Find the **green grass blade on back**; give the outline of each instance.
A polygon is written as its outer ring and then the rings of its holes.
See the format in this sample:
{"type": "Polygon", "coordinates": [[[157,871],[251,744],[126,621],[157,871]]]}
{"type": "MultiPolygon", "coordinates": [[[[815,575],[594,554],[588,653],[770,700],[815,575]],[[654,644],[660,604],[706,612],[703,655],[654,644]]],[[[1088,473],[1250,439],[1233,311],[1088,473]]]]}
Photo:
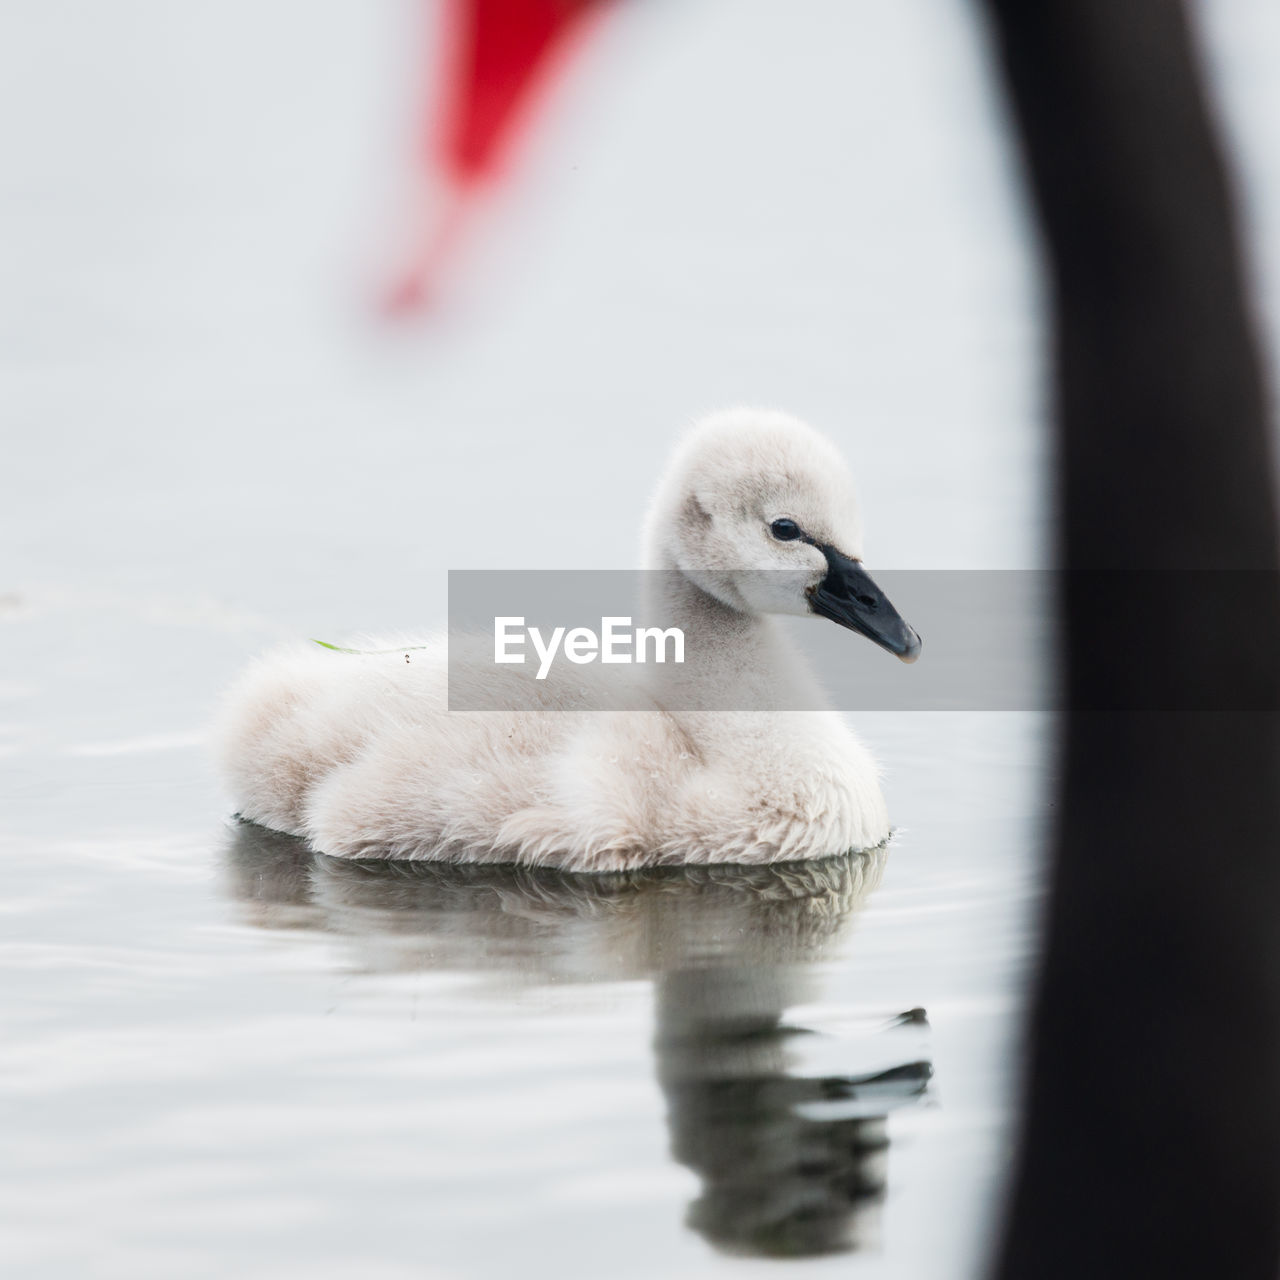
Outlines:
{"type": "Polygon", "coordinates": [[[376,650],[365,650],[335,645],[312,637],[312,642],[328,650],[339,653],[369,656],[408,652],[430,648],[431,645],[406,646],[376,650]]]}

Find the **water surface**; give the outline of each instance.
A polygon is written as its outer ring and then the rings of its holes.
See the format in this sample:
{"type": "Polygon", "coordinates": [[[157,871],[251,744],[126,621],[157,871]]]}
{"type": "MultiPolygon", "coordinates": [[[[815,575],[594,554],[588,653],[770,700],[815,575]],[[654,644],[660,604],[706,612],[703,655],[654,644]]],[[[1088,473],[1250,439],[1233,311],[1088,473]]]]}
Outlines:
{"type": "MultiPolygon", "coordinates": [[[[15,787],[5,852],[3,1093],[8,1114],[2,1181],[10,1257],[30,1276],[315,1275],[707,1275],[765,1256],[818,1276],[856,1263],[865,1275],[960,1276],[974,1269],[1006,1147],[1015,1011],[1025,969],[1046,723],[1030,713],[918,714],[864,717],[889,770],[890,804],[914,818],[885,851],[798,866],[581,876],[506,869],[343,863],[229,816],[197,746],[160,731],[92,741],[66,737],[9,762],[15,787]]],[[[58,718],[34,696],[9,699],[18,736],[29,743],[58,718]]]]}

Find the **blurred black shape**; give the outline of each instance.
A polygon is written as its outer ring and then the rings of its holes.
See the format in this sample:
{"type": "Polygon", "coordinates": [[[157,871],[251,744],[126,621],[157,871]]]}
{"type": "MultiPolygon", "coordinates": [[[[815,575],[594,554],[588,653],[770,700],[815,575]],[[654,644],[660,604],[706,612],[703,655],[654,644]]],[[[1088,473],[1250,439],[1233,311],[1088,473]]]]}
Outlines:
{"type": "MultiPolygon", "coordinates": [[[[700,1176],[704,1189],[689,1210],[688,1224],[723,1251],[761,1256],[809,1256],[856,1248],[874,1235],[875,1209],[883,1192],[887,1156],[886,1115],[893,1108],[918,1101],[933,1068],[918,1057],[875,1073],[807,1074],[796,1062],[796,1048],[823,1038],[784,1022],[786,1010],[808,998],[814,962],[827,955],[880,877],[886,850],[766,867],[713,866],[656,868],[624,873],[576,874],[548,868],[424,862],[344,861],[313,853],[299,840],[242,821],[233,827],[226,860],[231,892],[252,922],[265,927],[320,929],[346,938],[366,970],[430,969],[500,974],[522,982],[589,982],[651,979],[654,985],[657,1075],[667,1101],[673,1155],[700,1176]]],[[[881,1052],[891,1060],[906,1047],[895,1033],[881,1052]]]]}
{"type": "Polygon", "coordinates": [[[1059,559],[1064,568],[1066,737],[1045,948],[1035,998],[1022,1140],[998,1271],[1002,1277],[1275,1276],[1280,1265],[1280,741],[1280,601],[1275,590],[1277,543],[1266,405],[1237,249],[1232,204],[1183,6],[1174,0],[1052,0],[1034,5],[988,0],[1051,267],[1056,365],[1059,559]],[[1184,571],[1256,573],[1255,591],[1220,591],[1209,609],[1192,595],[1097,594],[1098,571],[1158,571],[1168,586],[1184,571]]]}

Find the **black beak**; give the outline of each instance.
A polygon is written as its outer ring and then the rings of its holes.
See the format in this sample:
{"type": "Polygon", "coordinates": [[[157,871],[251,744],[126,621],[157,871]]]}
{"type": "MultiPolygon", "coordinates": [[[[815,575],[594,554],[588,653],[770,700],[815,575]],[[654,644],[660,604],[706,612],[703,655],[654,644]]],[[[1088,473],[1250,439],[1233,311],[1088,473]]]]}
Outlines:
{"type": "Polygon", "coordinates": [[[922,642],[915,630],[905,622],[859,561],[849,559],[833,547],[814,543],[827,559],[828,571],[823,580],[808,592],[813,612],[836,622],[867,637],[906,663],[913,663],[920,654],[922,642]]]}

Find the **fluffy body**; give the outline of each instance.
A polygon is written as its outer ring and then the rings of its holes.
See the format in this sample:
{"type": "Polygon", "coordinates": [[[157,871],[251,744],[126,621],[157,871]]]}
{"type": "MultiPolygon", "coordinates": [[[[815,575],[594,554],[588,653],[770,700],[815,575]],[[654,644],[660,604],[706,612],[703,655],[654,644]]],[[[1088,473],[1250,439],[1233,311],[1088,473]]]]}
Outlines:
{"type": "Polygon", "coordinates": [[[527,667],[494,667],[491,638],[454,657],[453,680],[482,681],[491,705],[496,682],[509,682],[512,711],[447,711],[448,657],[444,638],[411,655],[349,655],[298,645],[269,655],[252,666],[227,697],[216,736],[221,762],[241,815],[339,857],[528,863],[591,871],[670,863],[764,863],[805,859],[878,846],[890,832],[875,762],[837,713],[791,709],[824,705],[807,671],[769,614],[809,612],[807,591],[822,579],[827,566],[817,547],[772,539],[768,524],[783,515],[860,559],[861,533],[848,472],[830,443],[786,415],[742,410],[712,416],[678,448],[646,521],[646,565],[667,570],[664,605],[686,630],[686,664],[669,672],[660,698],[639,681],[627,710],[590,709],[617,705],[617,671],[586,667],[535,684],[527,667]],[[671,709],[698,705],[751,706],[752,711],[671,709]]]}

